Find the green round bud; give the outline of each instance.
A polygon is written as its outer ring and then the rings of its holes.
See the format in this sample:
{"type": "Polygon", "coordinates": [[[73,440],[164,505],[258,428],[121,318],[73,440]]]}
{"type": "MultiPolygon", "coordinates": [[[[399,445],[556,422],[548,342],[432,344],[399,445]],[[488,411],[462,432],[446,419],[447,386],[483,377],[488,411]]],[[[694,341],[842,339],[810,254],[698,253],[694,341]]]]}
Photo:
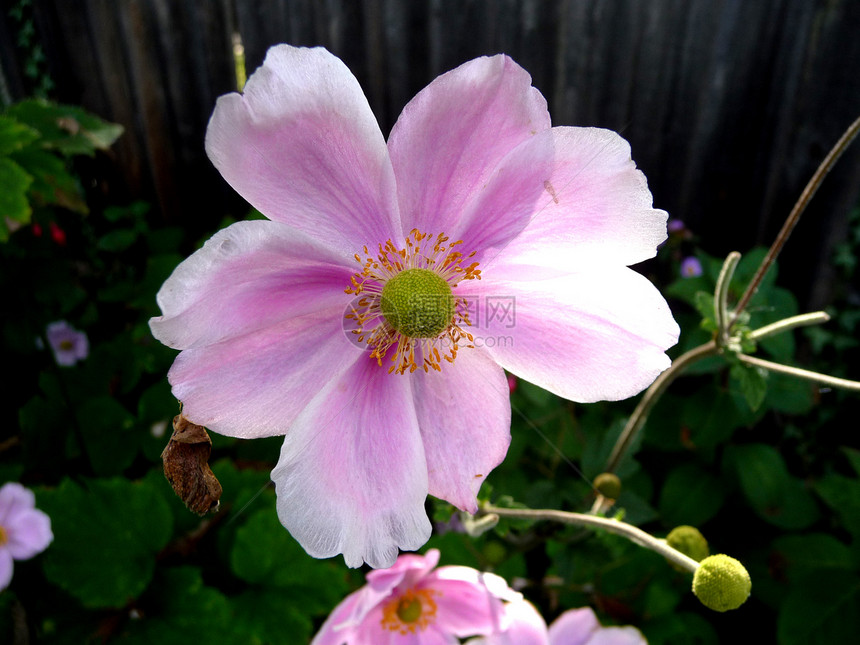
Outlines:
{"type": "Polygon", "coordinates": [[[670,532],[666,538],[667,544],[685,555],[698,562],[709,556],[709,549],[707,541],[699,530],[694,527],[685,525],[676,527],[670,532]]]}
{"type": "Polygon", "coordinates": [[[595,489],[603,496],[613,500],[618,499],[622,489],[621,481],[618,476],[612,473],[604,472],[597,476],[593,483],[595,489]]]}
{"type": "Polygon", "coordinates": [[[751,588],[751,581],[748,572],[739,561],[724,554],[720,554],[707,557],[701,562],[694,575],[692,588],[694,593],[705,606],[715,611],[722,612],[738,608],[746,601],[750,594],[751,588]]]}
{"type": "Polygon", "coordinates": [[[431,270],[418,268],[403,270],[385,283],[381,295],[381,309],[384,317],[395,331],[412,338],[435,338],[445,330],[451,322],[455,313],[455,301],[449,282],[431,270]]]}

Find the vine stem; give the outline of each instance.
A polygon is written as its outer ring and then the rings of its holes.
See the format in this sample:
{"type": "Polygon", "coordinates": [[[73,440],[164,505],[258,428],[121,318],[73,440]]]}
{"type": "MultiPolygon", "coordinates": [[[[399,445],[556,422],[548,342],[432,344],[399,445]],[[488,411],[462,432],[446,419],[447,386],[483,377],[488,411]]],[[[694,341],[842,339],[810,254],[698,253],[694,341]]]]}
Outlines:
{"type": "Polygon", "coordinates": [[[771,371],[777,372],[803,379],[842,389],[860,392],[860,382],[848,380],[794,367],[788,366],[743,354],[738,354],[737,358],[744,363],[771,371]]]}
{"type": "Polygon", "coordinates": [[[667,370],[661,373],[645,393],[627,422],[607,461],[605,472],[615,472],[625,452],[632,443],[638,432],[646,421],[649,413],[667,387],[690,365],[700,360],[718,353],[717,343],[713,340],[692,349],[678,357],[667,370]]]}
{"type": "Polygon", "coordinates": [[[756,292],[765,275],[782,249],[802,214],[821,184],[823,180],[852,141],[860,132],[860,116],[846,130],[819,166],[804,189],[784,223],[776,238],[740,299],[734,311],[735,316],[744,310],[756,292]]]}
{"type": "Polygon", "coordinates": [[[664,540],[659,539],[636,527],[621,521],[588,514],[551,510],[521,509],[503,508],[486,504],[481,506],[480,513],[513,519],[540,521],[545,520],[597,529],[602,529],[608,532],[622,536],[643,547],[654,551],[673,563],[692,573],[698,568],[699,563],[668,545],[664,540]]]}

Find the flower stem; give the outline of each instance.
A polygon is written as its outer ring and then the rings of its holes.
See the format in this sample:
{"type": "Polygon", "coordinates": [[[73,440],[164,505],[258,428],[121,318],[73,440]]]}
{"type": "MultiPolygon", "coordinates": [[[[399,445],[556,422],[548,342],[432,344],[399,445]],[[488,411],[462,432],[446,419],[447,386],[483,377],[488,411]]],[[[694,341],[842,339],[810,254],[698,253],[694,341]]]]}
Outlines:
{"type": "Polygon", "coordinates": [[[738,354],[737,358],[745,363],[771,371],[785,374],[842,389],[860,392],[860,382],[830,376],[761,359],[743,354],[738,354]]]}
{"type": "Polygon", "coordinates": [[[830,316],[826,312],[820,311],[790,317],[762,327],[750,333],[749,338],[756,341],[760,339],[778,334],[799,327],[825,323],[830,320],[830,316]]]}
{"type": "Polygon", "coordinates": [[[659,539],[636,527],[621,521],[588,514],[552,510],[519,509],[503,508],[485,504],[480,509],[481,514],[492,514],[513,519],[520,519],[538,521],[547,520],[561,523],[605,530],[624,537],[641,546],[656,552],[671,562],[691,572],[695,572],[698,567],[699,563],[668,545],[665,541],[659,539]]]}
{"type": "Polygon", "coordinates": [[[852,141],[860,132],[860,117],[858,117],[847,129],[822,162],[804,189],[787,218],[773,243],[739,301],[735,311],[735,315],[739,314],[747,305],[756,292],[765,275],[785,244],[793,229],[825,177],[852,141]]]}
{"type": "Polygon", "coordinates": [[[737,252],[733,251],[727,257],[722,267],[716,283],[714,298],[714,309],[715,321],[718,331],[718,337],[720,346],[724,346],[728,343],[731,326],[731,315],[728,309],[728,295],[730,283],[736,268],[741,258],[741,254],[737,252]]]}
{"type": "Polygon", "coordinates": [[[718,350],[716,342],[712,340],[689,351],[678,357],[667,370],[660,374],[645,393],[627,422],[612,451],[605,468],[605,472],[615,472],[625,452],[633,442],[637,434],[646,421],[649,413],[667,387],[690,365],[702,359],[717,354],[718,350]]]}

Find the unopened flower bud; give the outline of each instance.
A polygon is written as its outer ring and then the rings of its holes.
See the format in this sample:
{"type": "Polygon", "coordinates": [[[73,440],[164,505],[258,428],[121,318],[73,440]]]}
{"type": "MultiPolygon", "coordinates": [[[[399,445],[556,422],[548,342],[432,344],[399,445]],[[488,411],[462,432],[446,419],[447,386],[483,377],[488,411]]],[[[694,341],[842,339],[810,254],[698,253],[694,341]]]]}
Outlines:
{"type": "Polygon", "coordinates": [[[700,562],[710,554],[707,541],[702,534],[697,528],[690,526],[683,525],[675,528],[670,532],[666,538],[667,544],[673,548],[694,560],[700,562]]]}
{"type": "Polygon", "coordinates": [[[597,476],[593,483],[594,487],[599,493],[605,497],[613,500],[618,499],[621,492],[621,482],[617,475],[605,472],[597,476]]]}
{"type": "Polygon", "coordinates": [[[748,572],[739,561],[723,554],[706,557],[700,564],[694,575],[693,582],[693,592],[705,606],[715,611],[722,612],[738,608],[746,601],[750,594],[751,588],[751,581],[748,572]]]}

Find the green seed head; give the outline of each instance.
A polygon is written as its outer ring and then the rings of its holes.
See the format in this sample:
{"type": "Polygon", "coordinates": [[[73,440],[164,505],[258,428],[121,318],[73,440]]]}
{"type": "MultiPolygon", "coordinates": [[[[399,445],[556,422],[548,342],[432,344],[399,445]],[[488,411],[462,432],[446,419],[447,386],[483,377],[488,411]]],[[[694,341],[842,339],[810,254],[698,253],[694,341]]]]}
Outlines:
{"type": "Polygon", "coordinates": [[[451,288],[447,281],[429,269],[412,268],[402,271],[388,281],[383,288],[381,296],[381,308],[383,316],[394,329],[405,336],[413,338],[435,338],[447,328],[453,319],[455,311],[455,302],[451,288]]]}
{"type": "Polygon", "coordinates": [[[695,527],[683,525],[675,528],[670,532],[666,538],[667,544],[696,561],[700,562],[709,555],[709,549],[707,541],[699,530],[695,527]]]}
{"type": "Polygon", "coordinates": [[[694,575],[693,582],[693,592],[705,606],[715,611],[722,612],[738,608],[746,601],[750,594],[751,588],[751,581],[748,573],[742,564],[737,560],[726,555],[721,554],[707,557],[701,562],[694,575]]]}
{"type": "Polygon", "coordinates": [[[599,493],[605,497],[616,501],[620,495],[622,486],[621,481],[615,473],[609,473],[605,472],[600,474],[595,478],[593,483],[594,487],[599,493]]]}

